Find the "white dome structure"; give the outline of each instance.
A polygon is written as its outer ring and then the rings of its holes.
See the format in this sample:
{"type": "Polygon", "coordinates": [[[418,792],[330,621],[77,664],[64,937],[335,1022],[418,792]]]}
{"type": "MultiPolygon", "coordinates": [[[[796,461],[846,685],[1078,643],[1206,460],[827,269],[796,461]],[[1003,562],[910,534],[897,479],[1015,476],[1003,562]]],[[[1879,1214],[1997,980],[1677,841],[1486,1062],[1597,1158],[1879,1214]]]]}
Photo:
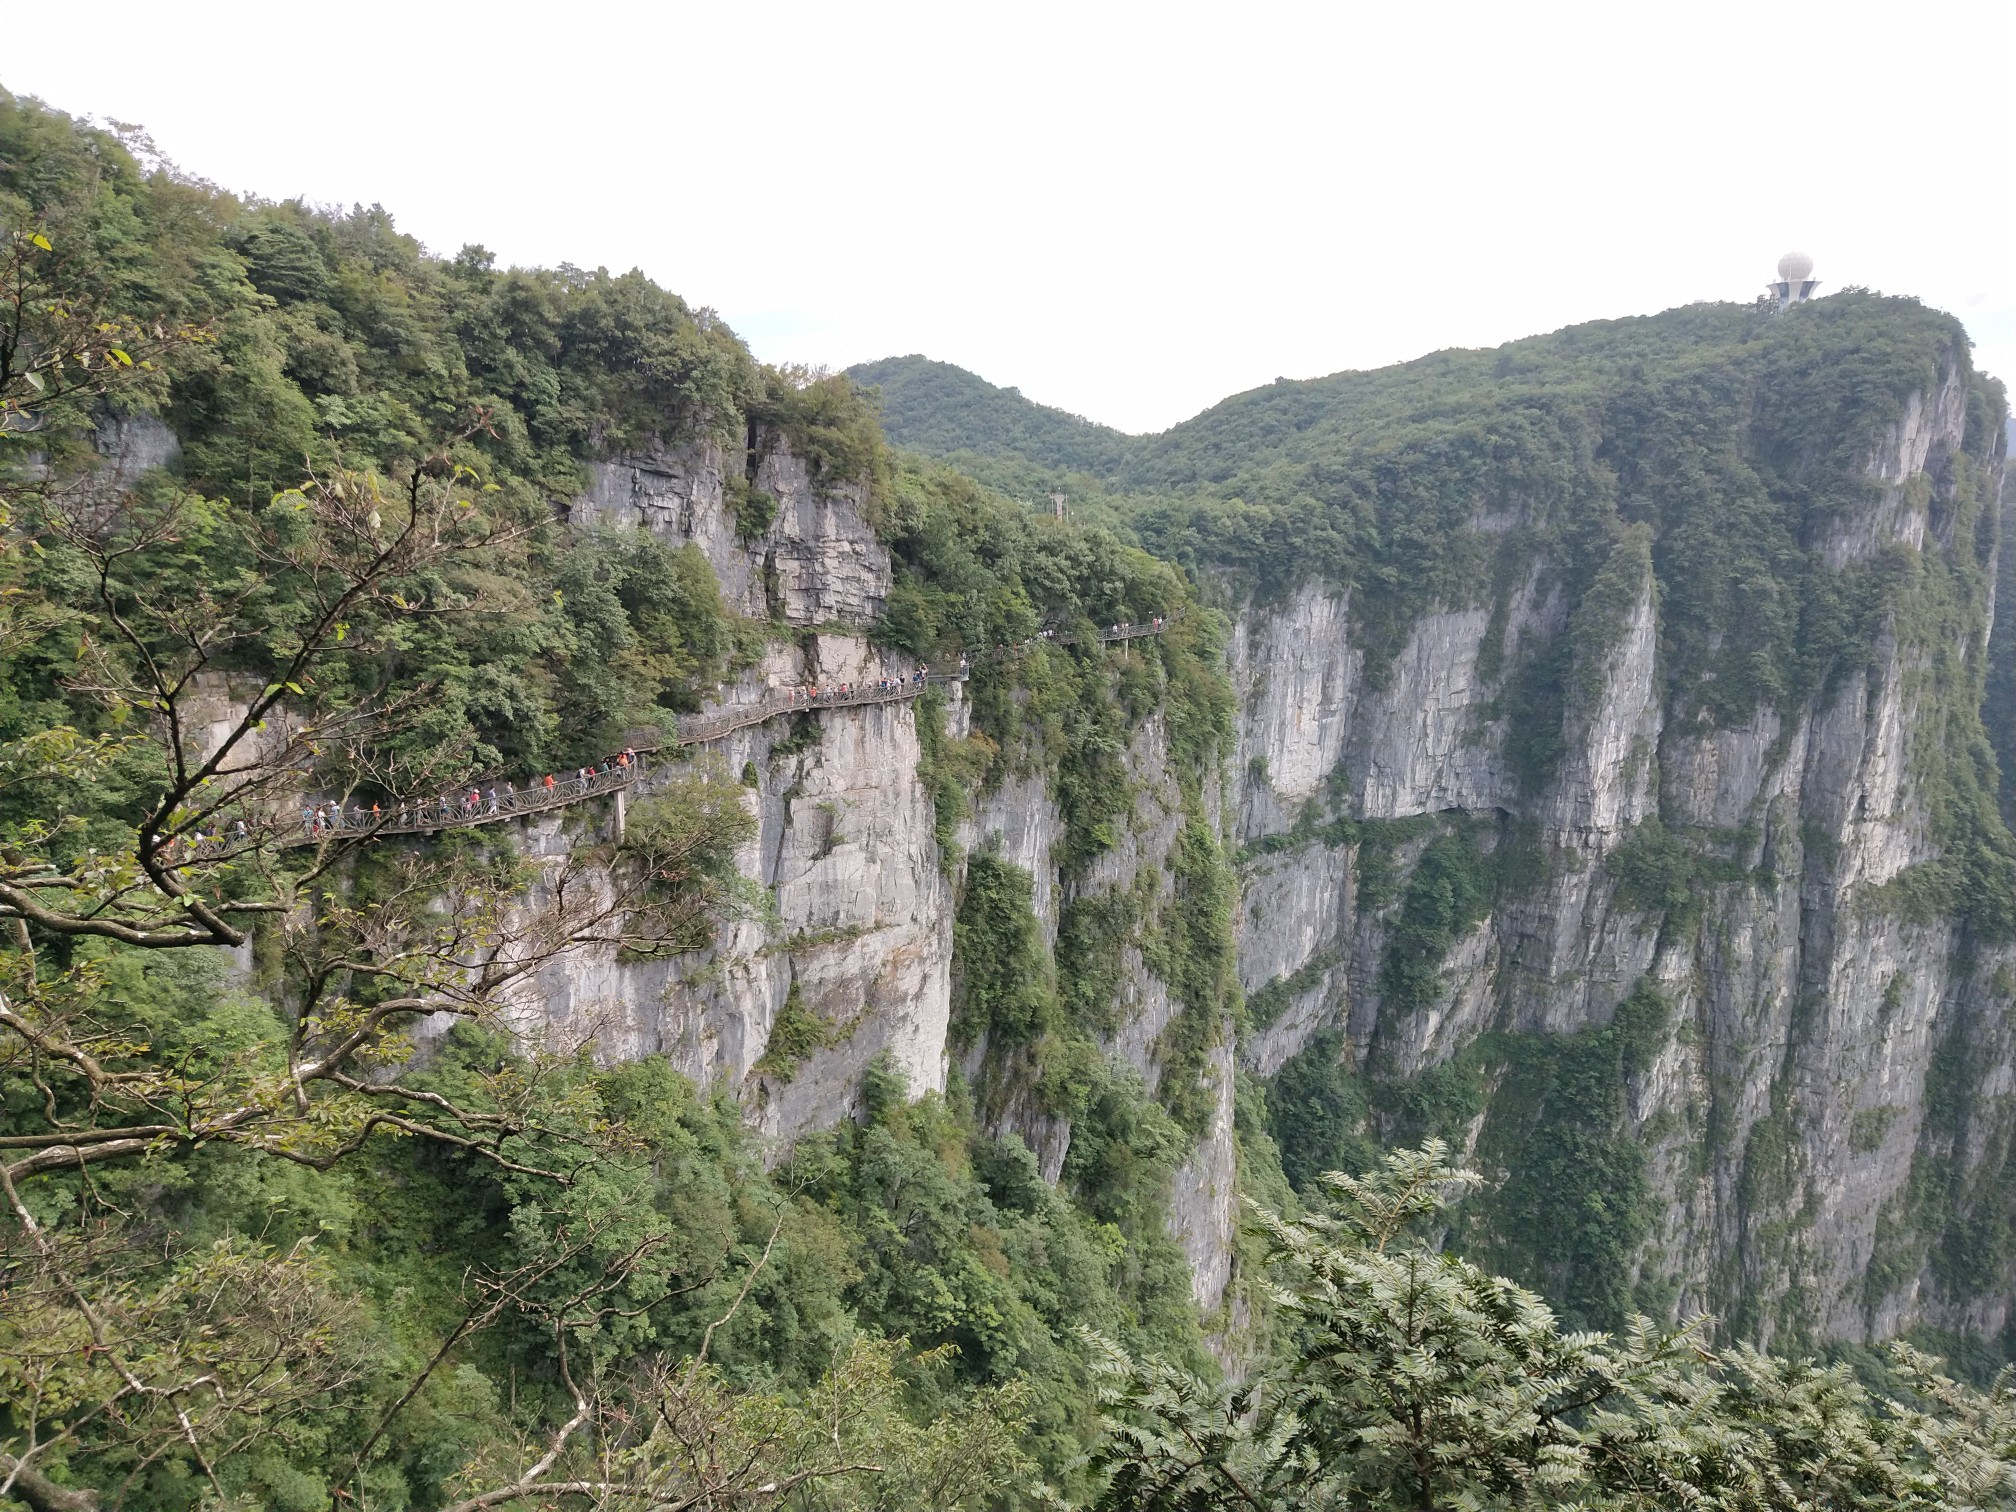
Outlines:
{"type": "Polygon", "coordinates": [[[1812,278],[1813,259],[1804,252],[1790,251],[1781,256],[1777,266],[1778,280],[1766,286],[1781,310],[1811,298],[1818,286],[1818,281],[1812,278]]]}
{"type": "Polygon", "coordinates": [[[1780,280],[1800,284],[1810,278],[1813,270],[1813,258],[1802,252],[1792,251],[1785,254],[1778,260],[1777,269],[1780,280]]]}

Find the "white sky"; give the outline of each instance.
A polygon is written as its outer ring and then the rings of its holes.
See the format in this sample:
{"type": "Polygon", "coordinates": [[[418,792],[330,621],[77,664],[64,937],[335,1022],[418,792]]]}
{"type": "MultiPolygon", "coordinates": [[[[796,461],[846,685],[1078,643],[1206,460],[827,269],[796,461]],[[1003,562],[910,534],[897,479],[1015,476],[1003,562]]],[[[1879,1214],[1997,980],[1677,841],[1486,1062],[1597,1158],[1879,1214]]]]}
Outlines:
{"type": "Polygon", "coordinates": [[[634,267],[727,318],[765,359],[830,365],[919,351],[1127,430],[1158,429],[1276,375],[1311,376],[1706,298],[1753,298],[1788,246],[1810,251],[1824,290],[1850,282],[1918,296],[1965,319],[1988,370],[2016,378],[2016,269],[2008,218],[2015,73],[2008,5],[1455,5],[798,5],[212,4],[14,3],[0,27],[0,84],[72,112],[141,123],[182,168],[234,189],[341,204],[378,201],[436,251],[480,241],[509,263],[634,267]]]}

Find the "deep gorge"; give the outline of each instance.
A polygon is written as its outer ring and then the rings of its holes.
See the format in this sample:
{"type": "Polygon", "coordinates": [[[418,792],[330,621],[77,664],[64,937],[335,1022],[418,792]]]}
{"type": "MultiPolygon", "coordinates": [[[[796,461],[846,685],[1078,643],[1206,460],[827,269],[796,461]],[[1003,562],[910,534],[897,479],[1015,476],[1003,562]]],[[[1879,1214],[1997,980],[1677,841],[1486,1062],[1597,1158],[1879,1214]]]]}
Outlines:
{"type": "MultiPolygon", "coordinates": [[[[177,1308],[236,1289],[285,1370],[206,1492],[197,1432],[163,1415],[123,1438],[88,1413],[47,1458],[123,1504],[438,1507],[577,1411],[577,1365],[614,1398],[667,1361],[786,1416],[846,1379],[903,1431],[1011,1423],[985,1458],[1082,1498],[1114,1350],[1237,1384],[1295,1354],[1261,1211],[1302,1219],[1343,1210],[1324,1180],[1440,1138],[1482,1181],[1433,1213],[1421,1244],[1533,1288],[1568,1329],[1707,1324],[1706,1341],[1872,1365],[1887,1340],[1914,1339],[1980,1380],[2015,1354],[2016,864],[2007,399],[1950,315],[1856,289],[1796,307],[1707,303],[1237,395],[1158,436],[1124,436],[919,357],[829,375],[764,366],[719,319],[633,273],[500,269],[482,248],[430,255],[384,214],[243,199],[134,161],[111,136],[0,93],[0,205],[51,330],[94,300],[99,381],[5,389],[37,426],[0,458],[0,902],[4,1023],[0,1107],[24,1183],[0,1258],[31,1278],[62,1237],[154,1356],[211,1336],[177,1308]],[[670,779],[619,828],[604,801],[460,832],[230,852],[226,822],[292,818],[307,794],[363,804],[585,764],[791,687],[905,678],[970,657],[970,675],[902,701],[789,712],[653,758],[670,779]],[[1107,644],[1100,628],[1161,619],[1162,633],[1107,644]]],[[[69,1283],[15,1288],[0,1440],[14,1456],[34,1393],[88,1402],[108,1348],[69,1283]]],[[[982,1484],[958,1504],[1035,1504],[982,1484]]]]}

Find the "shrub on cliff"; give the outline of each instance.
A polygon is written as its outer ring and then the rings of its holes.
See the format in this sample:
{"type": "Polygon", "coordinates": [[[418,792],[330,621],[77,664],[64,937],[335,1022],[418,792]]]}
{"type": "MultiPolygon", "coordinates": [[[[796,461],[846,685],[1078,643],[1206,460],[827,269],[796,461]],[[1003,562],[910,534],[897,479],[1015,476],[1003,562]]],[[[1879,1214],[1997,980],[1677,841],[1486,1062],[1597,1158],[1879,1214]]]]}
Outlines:
{"type": "Polygon", "coordinates": [[[1322,1177],[1337,1214],[1292,1221],[1257,1213],[1295,1337],[1285,1359],[1238,1387],[1216,1389],[1165,1363],[1109,1354],[1108,1441],[1094,1456],[1106,1482],[1095,1503],[1104,1512],[1306,1512],[1311,1509],[1550,1507],[1596,1509],[1714,1508],[1745,1512],[2010,1506],[2016,1496],[2016,1385],[2007,1375],[1985,1394],[1957,1385],[1912,1350],[1893,1351],[1890,1392],[1860,1384],[1848,1367],[1779,1360],[1739,1346],[1711,1353],[1699,1325],[1668,1332],[1635,1318],[1622,1336],[1563,1332],[1538,1296],[1438,1250],[1435,1237],[1450,1198],[1479,1179],[1448,1164],[1446,1146],[1437,1141],[1393,1153],[1364,1177],[1322,1177]]]}

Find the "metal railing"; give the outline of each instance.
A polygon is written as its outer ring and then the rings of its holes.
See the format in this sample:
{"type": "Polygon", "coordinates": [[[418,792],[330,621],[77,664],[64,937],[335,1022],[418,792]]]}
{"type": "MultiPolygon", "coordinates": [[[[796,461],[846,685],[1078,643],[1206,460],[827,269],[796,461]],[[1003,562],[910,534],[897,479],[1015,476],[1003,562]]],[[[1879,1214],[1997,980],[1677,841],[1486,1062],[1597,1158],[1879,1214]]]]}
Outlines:
{"type": "Polygon", "coordinates": [[[765,701],[681,718],[674,738],[661,745],[631,747],[629,764],[603,763],[584,776],[550,777],[524,787],[482,785],[391,809],[326,805],[304,808],[300,831],[278,842],[285,849],[336,838],[428,833],[500,822],[565,807],[616,792],[641,790],[649,767],[648,756],[661,750],[703,743],[786,714],[912,700],[931,686],[964,681],[965,673],[904,680],[817,694],[793,690],[765,701]]]}
{"type": "MultiPolygon", "coordinates": [[[[952,674],[928,674],[920,681],[916,678],[880,680],[874,685],[847,685],[848,692],[794,689],[754,704],[726,707],[676,719],[676,736],[668,744],[674,747],[702,743],[785,714],[859,705],[905,701],[919,697],[928,687],[964,682],[967,672],[952,674]]],[[[660,746],[637,747],[646,751],[664,749],[660,746]]]]}
{"type": "MultiPolygon", "coordinates": [[[[299,831],[277,842],[286,849],[334,838],[435,833],[444,829],[485,825],[558,809],[619,792],[642,791],[650,753],[712,741],[786,714],[914,700],[931,687],[965,682],[970,671],[964,662],[959,671],[818,688],[793,688],[761,701],[678,717],[673,738],[658,745],[631,747],[631,764],[605,763],[585,775],[550,777],[521,789],[483,785],[395,808],[326,805],[305,807],[299,831]]],[[[1090,637],[1104,644],[1161,634],[1170,621],[1162,618],[1143,623],[1115,625],[1090,637]]],[[[979,655],[1022,649],[1035,641],[1063,645],[1080,643],[1085,637],[1043,634],[1026,641],[1001,645],[979,655]]],[[[220,837],[202,844],[223,847],[228,839],[220,837]]]]}
{"type": "Polygon", "coordinates": [[[582,776],[552,777],[550,787],[538,782],[521,789],[500,789],[493,804],[486,787],[449,794],[432,801],[406,804],[394,809],[353,807],[338,812],[333,804],[304,811],[300,832],[280,842],[284,848],[348,836],[432,833],[445,828],[481,825],[561,808],[635,786],[644,764],[635,762],[582,776]]]}
{"type": "MultiPolygon", "coordinates": [[[[760,703],[733,707],[678,718],[676,738],[669,744],[680,746],[708,741],[786,713],[914,699],[928,687],[964,682],[969,674],[964,662],[957,674],[928,674],[856,687],[850,683],[848,692],[791,690],[760,703]]],[[[1102,643],[1121,642],[1162,633],[1170,621],[1166,617],[1139,624],[1128,623],[1096,632],[1092,639],[1102,643]]],[[[1079,644],[1085,637],[1054,635],[1046,632],[1027,640],[980,651],[981,655],[1017,650],[1036,642],[1060,645],[1079,644]]],[[[650,746],[639,750],[659,750],[664,746],[650,746]]]]}

